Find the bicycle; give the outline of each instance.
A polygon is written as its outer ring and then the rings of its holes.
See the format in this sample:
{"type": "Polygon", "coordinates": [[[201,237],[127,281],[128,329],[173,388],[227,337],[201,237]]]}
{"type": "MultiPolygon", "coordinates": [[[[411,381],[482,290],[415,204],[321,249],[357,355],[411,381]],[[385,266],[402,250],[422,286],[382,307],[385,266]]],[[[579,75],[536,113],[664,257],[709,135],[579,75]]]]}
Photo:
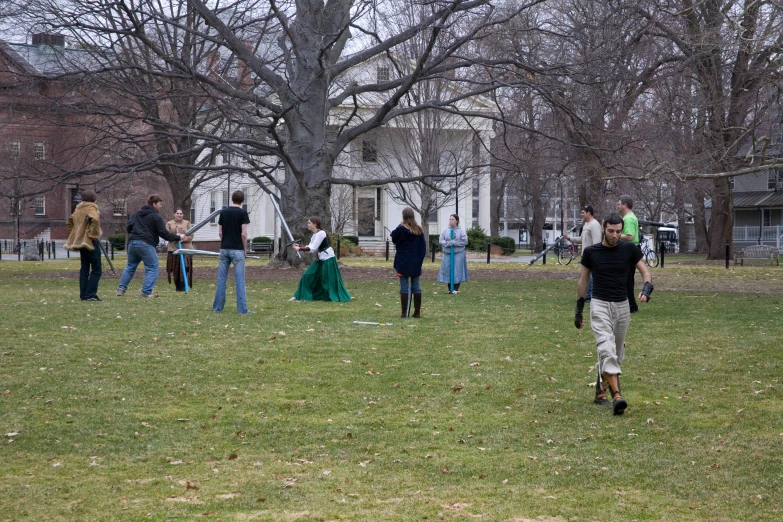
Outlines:
{"type": "Polygon", "coordinates": [[[554,249],[557,256],[558,264],[563,265],[567,265],[576,258],[578,253],[576,244],[570,242],[566,245],[566,239],[560,239],[554,249]]]}
{"type": "Polygon", "coordinates": [[[643,254],[644,260],[648,267],[653,268],[657,267],[659,263],[659,260],[656,252],[652,247],[648,238],[643,238],[639,246],[643,254]]]}

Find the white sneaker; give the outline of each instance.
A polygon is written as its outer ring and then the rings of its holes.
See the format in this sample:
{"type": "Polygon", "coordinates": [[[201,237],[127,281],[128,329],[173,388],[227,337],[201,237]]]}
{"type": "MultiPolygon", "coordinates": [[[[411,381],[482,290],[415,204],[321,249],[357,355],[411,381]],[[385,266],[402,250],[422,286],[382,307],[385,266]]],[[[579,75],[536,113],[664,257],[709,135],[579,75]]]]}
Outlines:
{"type": "Polygon", "coordinates": [[[297,301],[298,300],[294,297],[292,297],[288,300],[289,302],[293,301],[297,301]]]}

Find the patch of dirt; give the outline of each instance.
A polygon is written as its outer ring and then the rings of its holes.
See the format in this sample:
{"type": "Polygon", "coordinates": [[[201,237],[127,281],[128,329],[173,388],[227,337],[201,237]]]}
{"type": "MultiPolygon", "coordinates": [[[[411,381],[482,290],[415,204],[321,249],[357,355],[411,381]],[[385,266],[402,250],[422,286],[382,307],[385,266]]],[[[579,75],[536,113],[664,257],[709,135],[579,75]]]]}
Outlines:
{"type": "MultiPolygon", "coordinates": [[[[657,292],[671,291],[684,292],[744,293],[777,294],[783,293],[783,280],[778,271],[773,275],[747,267],[718,273],[711,269],[715,266],[720,266],[724,262],[700,261],[694,264],[706,265],[710,268],[704,273],[688,273],[674,269],[652,269],[653,281],[657,292]]],[[[470,281],[480,281],[569,280],[574,282],[574,293],[580,270],[544,269],[528,270],[522,265],[518,270],[483,269],[470,271],[470,281]]],[[[287,281],[298,282],[304,270],[293,268],[270,269],[263,266],[246,266],[246,277],[247,281],[287,281]]],[[[344,281],[373,281],[396,280],[396,275],[392,269],[380,268],[364,268],[341,266],[341,273],[344,281]]],[[[66,279],[78,279],[78,271],[59,271],[61,272],[34,273],[23,276],[24,278],[41,279],[61,278],[66,279]]],[[[217,268],[195,268],[195,278],[196,286],[201,281],[215,281],[217,276],[217,268]]],[[[433,281],[437,279],[438,268],[424,268],[422,275],[422,281],[433,281]]],[[[115,275],[105,270],[102,276],[103,280],[119,280],[120,271],[115,275]]],[[[160,270],[158,284],[167,284],[168,279],[165,270],[160,270]]],[[[134,278],[139,279],[143,278],[143,270],[139,270],[134,278]]],[[[641,288],[641,283],[637,274],[637,291],[641,288]]]]}

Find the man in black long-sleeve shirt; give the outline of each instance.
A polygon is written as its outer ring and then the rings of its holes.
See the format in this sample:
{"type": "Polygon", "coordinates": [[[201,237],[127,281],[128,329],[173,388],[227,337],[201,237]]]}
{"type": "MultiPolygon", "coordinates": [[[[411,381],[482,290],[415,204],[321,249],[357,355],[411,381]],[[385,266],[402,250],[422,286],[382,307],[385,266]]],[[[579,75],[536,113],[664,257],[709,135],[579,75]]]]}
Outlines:
{"type": "Polygon", "coordinates": [[[161,237],[169,241],[179,241],[184,234],[173,234],[167,230],[165,222],[159,213],[163,205],[162,199],[157,193],[149,196],[147,205],[143,206],[131,216],[126,228],[128,235],[128,263],[122,274],[116,296],[123,296],[140,262],[144,262],[145,272],[143,286],[139,297],[148,298],[154,297],[152,292],[157,280],[159,263],[156,248],[161,237]]]}

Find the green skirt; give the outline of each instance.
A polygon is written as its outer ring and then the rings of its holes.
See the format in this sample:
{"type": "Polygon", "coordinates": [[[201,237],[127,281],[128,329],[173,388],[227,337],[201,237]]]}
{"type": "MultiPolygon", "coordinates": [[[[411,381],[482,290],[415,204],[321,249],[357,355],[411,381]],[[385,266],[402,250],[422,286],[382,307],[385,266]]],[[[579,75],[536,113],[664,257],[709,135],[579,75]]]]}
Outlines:
{"type": "Polygon", "coordinates": [[[328,301],[343,302],[350,301],[351,297],[344,285],[340,274],[336,259],[333,257],[323,261],[317,261],[311,264],[304,273],[300,281],[294,297],[295,299],[303,301],[328,301]]]}

